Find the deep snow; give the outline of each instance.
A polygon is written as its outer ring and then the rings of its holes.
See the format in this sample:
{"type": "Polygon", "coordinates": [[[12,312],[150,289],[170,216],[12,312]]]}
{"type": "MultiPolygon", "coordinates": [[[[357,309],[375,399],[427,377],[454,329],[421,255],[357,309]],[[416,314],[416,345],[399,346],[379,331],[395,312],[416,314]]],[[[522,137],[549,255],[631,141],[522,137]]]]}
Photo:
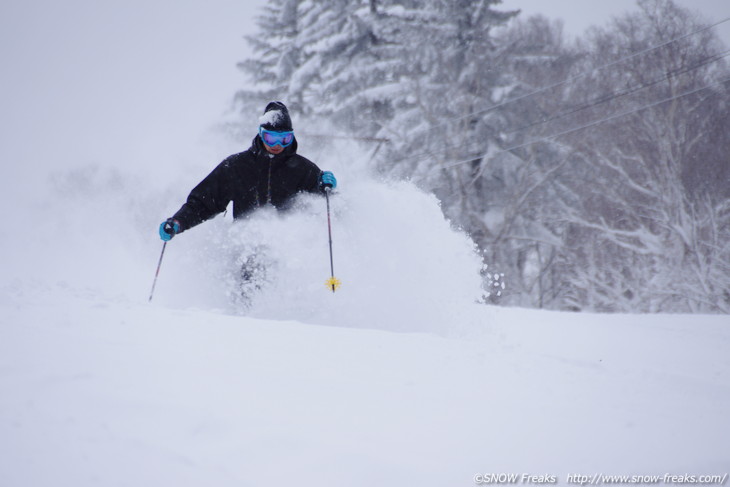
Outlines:
{"type": "Polygon", "coordinates": [[[43,180],[42,198],[27,198],[3,228],[0,309],[0,486],[175,485],[257,486],[283,483],[307,486],[472,485],[475,473],[525,473],[554,475],[564,484],[569,474],[723,474],[730,471],[728,450],[730,394],[730,331],[726,316],[625,316],[558,313],[498,308],[479,304],[481,263],[468,238],[445,221],[434,198],[405,183],[380,182],[363,170],[365,160],[339,158],[352,148],[334,147],[319,152],[302,145],[341,180],[339,193],[332,198],[335,269],[344,286],[334,295],[323,286],[329,271],[324,199],[304,196],[296,210],[285,215],[265,210],[239,225],[222,216],[175,238],[168,246],[153,304],[146,303],[160,249],[156,225],[179,207],[191,186],[218,162],[203,162],[176,178],[148,180],[143,172],[90,165],[54,171],[43,180]],[[230,301],[230,262],[241,253],[263,246],[272,263],[272,281],[246,311],[230,301]]]}
{"type": "MultiPolygon", "coordinates": [[[[324,201],[313,197],[302,198],[299,210],[285,216],[265,211],[238,225],[222,216],[174,239],[168,246],[153,304],[146,303],[161,248],[156,226],[178,208],[190,189],[226,155],[246,147],[204,132],[242,83],[233,66],[247,55],[240,35],[250,32],[257,1],[103,3],[5,2],[0,7],[4,91],[0,113],[0,207],[4,208],[0,236],[0,487],[168,486],[469,486],[477,473],[553,474],[564,484],[569,474],[722,474],[729,472],[730,324],[726,316],[618,316],[541,312],[479,305],[481,263],[468,238],[443,220],[435,200],[404,182],[380,181],[366,171],[369,151],[301,136],[301,153],[336,173],[341,189],[333,199],[335,272],[344,285],[334,296],[323,284],[329,273],[324,201]],[[272,263],[271,282],[245,312],[230,299],[232,260],[262,246],[272,263]]],[[[295,129],[322,135],[328,128],[294,119],[295,129]]],[[[253,137],[259,113],[250,116],[253,137]]]]}
{"type": "Polygon", "coordinates": [[[105,299],[66,287],[17,287],[3,298],[0,349],[0,483],[4,486],[179,485],[256,486],[283,483],[312,486],[430,485],[473,485],[472,477],[479,472],[552,474],[564,483],[568,474],[717,474],[728,472],[728,337],[726,320],[718,316],[598,316],[502,309],[473,305],[465,311],[491,330],[483,338],[466,340],[427,334],[355,329],[233,316],[205,310],[180,310],[121,299],[105,299]]]}

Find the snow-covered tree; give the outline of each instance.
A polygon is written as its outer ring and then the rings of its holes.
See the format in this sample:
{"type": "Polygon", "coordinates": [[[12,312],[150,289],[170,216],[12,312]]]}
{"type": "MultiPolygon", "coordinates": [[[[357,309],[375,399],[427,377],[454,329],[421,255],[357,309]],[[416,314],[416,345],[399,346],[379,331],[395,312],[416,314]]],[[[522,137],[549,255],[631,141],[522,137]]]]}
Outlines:
{"type": "Polygon", "coordinates": [[[717,55],[724,50],[712,31],[701,31],[702,24],[690,13],[668,0],[640,0],[638,12],[615,19],[609,28],[595,30],[589,37],[585,69],[636,53],[642,53],[585,79],[582,90],[573,91],[589,108],[581,112],[580,122],[608,119],[601,124],[576,133],[566,140],[581,153],[572,169],[575,175],[572,190],[581,196],[578,206],[571,208],[566,216],[575,225],[572,245],[588,241],[592,244],[575,253],[571,282],[577,296],[575,301],[593,309],[635,311],[730,311],[730,303],[722,296],[730,284],[730,276],[722,270],[729,256],[727,246],[719,242],[730,239],[720,223],[722,198],[706,193],[697,195],[685,184],[696,160],[695,154],[711,142],[709,138],[718,108],[727,104],[727,93],[717,81],[724,69],[717,55]]]}
{"type": "Polygon", "coordinates": [[[243,108],[277,98],[311,120],[326,120],[349,136],[386,142],[375,161],[379,171],[410,179],[439,196],[446,215],[472,235],[494,272],[507,274],[508,290],[499,302],[526,306],[614,311],[730,311],[729,232],[730,166],[722,149],[730,142],[728,71],[721,61],[725,50],[711,29],[702,29],[702,21],[669,0],[640,0],[638,11],[623,15],[574,46],[563,41],[561,24],[538,17],[514,20],[518,12],[499,11],[499,0],[272,0],[261,18],[257,35],[248,37],[255,49],[254,57],[240,64],[254,84],[236,95],[243,108]]]}
{"type": "Polygon", "coordinates": [[[326,118],[347,132],[355,133],[364,130],[370,135],[379,129],[378,121],[391,117],[390,103],[395,96],[390,96],[383,87],[396,80],[402,65],[403,53],[397,49],[404,45],[408,36],[398,23],[408,23],[410,12],[396,1],[303,0],[278,0],[267,7],[267,13],[259,19],[259,33],[247,37],[255,52],[254,57],[239,64],[255,83],[256,89],[239,91],[237,100],[281,99],[289,104],[291,111],[310,116],[326,118]]]}
{"type": "Polygon", "coordinates": [[[487,260],[506,274],[510,286],[500,302],[531,307],[554,307],[562,298],[563,288],[555,269],[564,242],[565,224],[556,216],[571,195],[565,192],[563,184],[572,150],[569,146],[548,140],[537,143],[530,143],[553,133],[553,126],[544,122],[564,108],[563,91],[560,84],[569,74],[577,55],[564,43],[561,24],[538,16],[514,21],[509,29],[500,35],[500,41],[504,46],[505,58],[502,69],[509,74],[511,82],[502,102],[497,105],[503,127],[499,134],[501,150],[486,155],[473,177],[473,189],[466,196],[474,200],[468,227],[483,249],[487,260]]]}
{"type": "Polygon", "coordinates": [[[257,20],[258,32],[244,36],[253,49],[253,57],[239,63],[238,67],[248,75],[251,83],[236,93],[235,99],[237,107],[242,113],[258,112],[267,102],[275,99],[286,98],[293,111],[301,110],[303,106],[300,94],[290,89],[292,74],[302,65],[303,59],[299,38],[303,15],[307,8],[307,0],[271,0],[257,20]]]}

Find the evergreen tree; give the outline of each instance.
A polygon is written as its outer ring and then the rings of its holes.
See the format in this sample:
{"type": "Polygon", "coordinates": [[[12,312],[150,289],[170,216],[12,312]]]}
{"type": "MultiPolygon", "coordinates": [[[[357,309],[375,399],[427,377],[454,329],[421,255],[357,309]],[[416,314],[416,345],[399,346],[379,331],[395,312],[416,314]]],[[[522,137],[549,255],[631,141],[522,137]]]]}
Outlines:
{"type": "Polygon", "coordinates": [[[309,2],[305,0],[271,0],[262,14],[257,19],[258,31],[256,35],[247,35],[245,38],[252,48],[253,57],[239,63],[238,67],[248,75],[253,85],[236,93],[235,100],[237,109],[246,114],[258,112],[270,100],[286,99],[291,111],[301,111],[304,107],[300,93],[291,89],[291,80],[294,73],[302,64],[303,56],[299,37],[303,16],[307,11],[309,2]]]}
{"type": "Polygon", "coordinates": [[[564,44],[561,25],[537,17],[509,23],[518,13],[495,10],[499,0],[271,0],[259,22],[259,34],[249,37],[256,55],[239,66],[250,75],[254,86],[237,94],[238,106],[259,111],[263,102],[280,98],[296,113],[332,123],[343,132],[359,138],[388,139],[375,164],[383,172],[412,180],[439,196],[446,215],[472,235],[492,267],[508,275],[510,293],[500,302],[529,306],[606,311],[730,311],[730,251],[729,168],[723,150],[730,136],[727,104],[730,99],[726,69],[720,62],[724,49],[710,30],[686,37],[701,28],[701,22],[669,0],[639,0],[639,11],[618,18],[606,29],[597,29],[576,47],[564,44]],[[606,64],[628,58],[606,70],[606,64]]]}

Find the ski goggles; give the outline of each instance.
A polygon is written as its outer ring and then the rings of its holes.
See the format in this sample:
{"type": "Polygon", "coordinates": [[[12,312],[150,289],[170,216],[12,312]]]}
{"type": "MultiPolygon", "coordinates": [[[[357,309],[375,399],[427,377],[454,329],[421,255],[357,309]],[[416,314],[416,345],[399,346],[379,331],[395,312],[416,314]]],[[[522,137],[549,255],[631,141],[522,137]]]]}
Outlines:
{"type": "Polygon", "coordinates": [[[272,147],[278,145],[283,147],[287,147],[293,143],[294,139],[294,135],[293,131],[281,132],[267,130],[260,127],[259,132],[261,138],[265,144],[272,147]]]}

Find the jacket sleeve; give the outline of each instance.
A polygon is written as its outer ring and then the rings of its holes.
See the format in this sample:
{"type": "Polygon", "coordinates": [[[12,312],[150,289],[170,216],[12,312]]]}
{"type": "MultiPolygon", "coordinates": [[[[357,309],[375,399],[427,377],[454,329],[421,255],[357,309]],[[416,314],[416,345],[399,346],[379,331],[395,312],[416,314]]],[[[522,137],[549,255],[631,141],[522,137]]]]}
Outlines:
{"type": "Polygon", "coordinates": [[[314,163],[306,159],[305,158],[306,163],[305,167],[306,167],[304,176],[302,182],[302,190],[313,193],[324,193],[324,188],[321,184],[321,180],[320,180],[322,172],[320,168],[314,163]]]}
{"type": "Polygon", "coordinates": [[[180,232],[187,230],[207,220],[224,211],[233,197],[232,190],[233,170],[231,166],[232,159],[228,158],[220,164],[191,191],[186,201],[177,213],[172,217],[180,223],[181,228],[180,232]]]}

